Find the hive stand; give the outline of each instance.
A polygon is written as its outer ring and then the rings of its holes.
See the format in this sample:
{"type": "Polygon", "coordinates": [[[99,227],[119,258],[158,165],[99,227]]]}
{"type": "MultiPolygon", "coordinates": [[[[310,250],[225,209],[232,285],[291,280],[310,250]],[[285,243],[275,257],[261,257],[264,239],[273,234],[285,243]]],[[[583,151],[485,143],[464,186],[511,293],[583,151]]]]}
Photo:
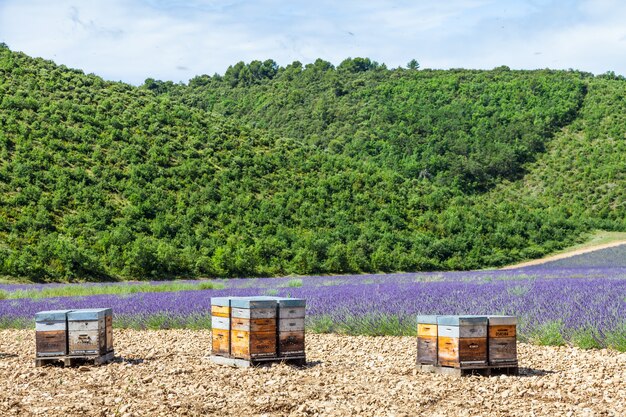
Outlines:
{"type": "Polygon", "coordinates": [[[35,367],[40,367],[51,364],[62,363],[64,367],[71,367],[84,364],[101,365],[110,362],[114,359],[114,351],[111,351],[103,355],[95,356],[70,356],[66,355],[60,356],[38,357],[35,358],[35,367]]]}
{"type": "Polygon", "coordinates": [[[445,367],[433,365],[418,365],[417,368],[419,372],[426,373],[443,374],[442,375],[462,376],[477,375],[485,376],[508,375],[519,375],[519,369],[517,365],[518,364],[505,366],[503,365],[496,366],[482,365],[475,365],[470,368],[463,368],[445,367]]]}
{"type": "Polygon", "coordinates": [[[268,366],[277,363],[284,363],[296,366],[302,366],[306,365],[306,357],[304,356],[299,357],[277,358],[267,358],[251,359],[251,360],[232,358],[215,355],[209,355],[209,360],[216,364],[236,367],[245,368],[260,366],[268,366]]]}

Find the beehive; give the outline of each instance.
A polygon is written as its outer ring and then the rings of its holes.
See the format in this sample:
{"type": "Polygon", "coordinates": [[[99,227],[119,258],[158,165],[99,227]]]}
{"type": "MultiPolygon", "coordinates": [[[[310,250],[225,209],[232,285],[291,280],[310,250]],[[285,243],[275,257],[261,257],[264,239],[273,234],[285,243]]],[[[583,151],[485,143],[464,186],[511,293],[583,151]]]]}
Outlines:
{"type": "Polygon", "coordinates": [[[236,298],[232,297],[230,301],[231,313],[230,354],[233,358],[247,359],[272,358],[277,356],[277,326],[276,318],[277,304],[276,300],[268,297],[246,297],[236,298]]]}
{"type": "Polygon", "coordinates": [[[488,316],[488,333],[489,337],[488,344],[488,356],[490,365],[513,365],[517,364],[516,334],[517,318],[513,316],[488,316]]]}
{"type": "Polygon", "coordinates": [[[488,322],[487,317],[471,316],[437,316],[438,352],[438,361],[441,366],[449,366],[458,368],[479,365],[485,365],[488,363],[487,348],[487,328],[488,322]]]}
{"type": "Polygon", "coordinates": [[[303,357],[305,354],[305,316],[306,300],[293,298],[277,298],[278,308],[278,356],[283,358],[288,357],[303,357]]]}
{"type": "Polygon", "coordinates": [[[44,311],[36,313],[35,317],[36,329],[36,357],[57,356],[61,356],[66,355],[68,351],[67,322],[67,314],[72,310],[54,310],[50,311],[44,311]]]}
{"type": "Polygon", "coordinates": [[[111,309],[85,309],[81,310],[74,310],[67,313],[68,333],[68,355],[103,355],[112,349],[112,329],[107,327],[107,321],[112,322],[106,317],[112,317],[112,313],[111,309]],[[107,342],[107,333],[111,339],[110,343],[107,342]]]}
{"type": "Polygon", "coordinates": [[[437,348],[437,339],[438,335],[437,330],[437,316],[431,315],[419,315],[417,318],[417,338],[418,342],[417,361],[420,364],[436,365],[438,363],[437,348]]]}
{"type": "Polygon", "coordinates": [[[230,356],[230,303],[231,297],[211,297],[212,331],[212,354],[222,356],[230,356]]]}

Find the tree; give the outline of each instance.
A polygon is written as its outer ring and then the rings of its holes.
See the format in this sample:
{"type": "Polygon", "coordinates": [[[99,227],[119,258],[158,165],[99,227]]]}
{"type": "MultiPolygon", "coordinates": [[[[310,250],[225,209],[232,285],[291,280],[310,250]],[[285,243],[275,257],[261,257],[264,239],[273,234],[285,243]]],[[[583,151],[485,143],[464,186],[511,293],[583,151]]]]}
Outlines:
{"type": "Polygon", "coordinates": [[[420,65],[416,59],[411,59],[407,64],[407,68],[411,70],[418,70],[420,67],[420,65]]]}

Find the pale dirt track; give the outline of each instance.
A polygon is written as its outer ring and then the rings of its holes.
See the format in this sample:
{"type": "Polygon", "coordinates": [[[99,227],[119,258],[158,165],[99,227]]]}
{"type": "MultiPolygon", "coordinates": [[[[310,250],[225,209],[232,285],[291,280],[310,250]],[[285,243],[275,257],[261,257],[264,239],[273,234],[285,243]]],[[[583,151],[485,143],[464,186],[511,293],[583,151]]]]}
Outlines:
{"type": "Polygon", "coordinates": [[[543,264],[561,259],[569,258],[574,256],[599,250],[624,245],[626,245],[626,241],[618,241],[614,242],[588,247],[578,249],[559,254],[553,255],[545,258],[533,260],[512,265],[500,268],[504,270],[520,268],[528,266],[540,265],[543,264]]]}
{"type": "Polygon", "coordinates": [[[318,415],[341,416],[413,416],[417,415],[450,416],[586,416],[624,416],[626,412],[626,354],[608,350],[582,351],[576,348],[541,347],[519,344],[519,353],[522,375],[518,377],[468,377],[462,378],[417,373],[414,364],[417,346],[413,337],[353,337],[333,335],[307,335],[308,366],[302,369],[281,365],[256,369],[240,369],[218,366],[205,359],[210,345],[210,332],[183,330],[157,331],[115,330],[116,362],[104,366],[78,368],[34,367],[34,332],[27,330],[0,331],[0,416],[17,416],[158,416],[181,415],[254,416],[318,415]]]}

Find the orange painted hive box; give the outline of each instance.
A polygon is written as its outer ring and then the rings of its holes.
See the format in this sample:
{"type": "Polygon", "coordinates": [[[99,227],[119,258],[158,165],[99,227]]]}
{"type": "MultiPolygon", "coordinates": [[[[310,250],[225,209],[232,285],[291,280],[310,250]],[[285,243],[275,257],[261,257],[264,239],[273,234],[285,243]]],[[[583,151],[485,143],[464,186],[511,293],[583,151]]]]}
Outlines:
{"type": "Polygon", "coordinates": [[[488,364],[487,335],[488,320],[487,317],[472,316],[439,316],[437,319],[437,327],[438,341],[437,345],[438,353],[438,365],[459,368],[469,368],[488,364]]]}

